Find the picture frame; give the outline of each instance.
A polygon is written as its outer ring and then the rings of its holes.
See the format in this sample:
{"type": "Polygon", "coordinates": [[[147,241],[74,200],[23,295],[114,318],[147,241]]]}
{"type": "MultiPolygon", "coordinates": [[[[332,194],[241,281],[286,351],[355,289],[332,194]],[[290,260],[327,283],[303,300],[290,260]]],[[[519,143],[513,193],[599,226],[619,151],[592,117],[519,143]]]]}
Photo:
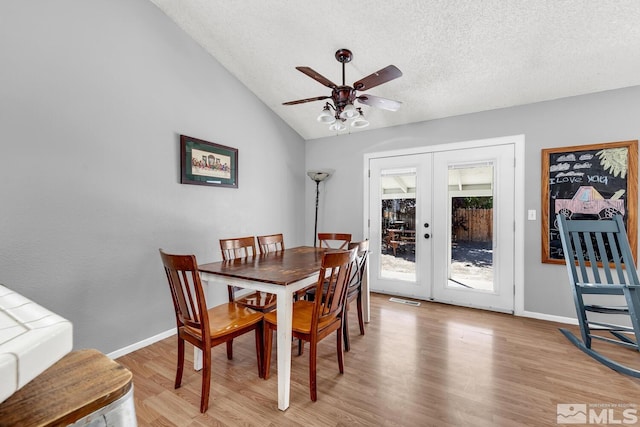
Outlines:
{"type": "Polygon", "coordinates": [[[638,140],[542,149],[541,202],[542,263],[565,264],[564,256],[556,219],[556,214],[562,214],[572,219],[605,219],[617,214],[622,214],[634,258],[637,259],[637,211],[638,179],[638,140]]]}
{"type": "Polygon", "coordinates": [[[184,135],[180,135],[181,177],[181,183],[186,184],[201,185],[223,187],[238,188],[238,149],[191,137],[184,135]]]}

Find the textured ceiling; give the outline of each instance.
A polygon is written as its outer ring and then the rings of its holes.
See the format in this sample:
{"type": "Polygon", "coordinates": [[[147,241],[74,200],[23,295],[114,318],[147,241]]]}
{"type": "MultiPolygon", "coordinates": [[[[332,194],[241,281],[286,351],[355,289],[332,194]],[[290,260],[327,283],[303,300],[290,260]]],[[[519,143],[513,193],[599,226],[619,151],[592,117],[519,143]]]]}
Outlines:
{"type": "Polygon", "coordinates": [[[307,66],[336,83],[341,83],[341,66],[333,56],[338,48],[349,48],[354,54],[352,62],[346,65],[346,81],[348,85],[390,64],[397,66],[404,74],[400,78],[363,92],[403,102],[400,111],[392,112],[361,105],[371,125],[356,132],[624,87],[640,85],[640,0],[539,0],[535,1],[503,0],[470,1],[466,0],[381,0],[350,2],[331,0],[319,2],[292,0],[150,0],[242,82],[261,100],[306,140],[336,135],[315,120],[324,105],[322,101],[283,107],[283,102],[331,94],[331,90],[296,70],[295,66],[307,66]]]}

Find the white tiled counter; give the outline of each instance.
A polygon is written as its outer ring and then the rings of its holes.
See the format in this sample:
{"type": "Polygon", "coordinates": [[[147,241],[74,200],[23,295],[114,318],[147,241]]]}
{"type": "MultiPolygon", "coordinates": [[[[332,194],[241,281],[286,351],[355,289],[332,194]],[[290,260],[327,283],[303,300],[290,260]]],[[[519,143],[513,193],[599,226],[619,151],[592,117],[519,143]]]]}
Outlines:
{"type": "Polygon", "coordinates": [[[5,400],[72,350],[73,343],[71,322],[0,284],[0,403],[5,400]]]}

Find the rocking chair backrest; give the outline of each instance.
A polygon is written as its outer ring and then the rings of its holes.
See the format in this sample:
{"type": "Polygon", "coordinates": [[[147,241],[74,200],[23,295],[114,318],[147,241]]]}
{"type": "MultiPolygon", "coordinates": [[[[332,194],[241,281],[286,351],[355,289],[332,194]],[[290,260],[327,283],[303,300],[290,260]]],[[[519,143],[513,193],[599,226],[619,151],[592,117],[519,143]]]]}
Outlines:
{"type": "MultiPolygon", "coordinates": [[[[616,215],[610,220],[568,220],[564,215],[558,214],[558,221],[564,255],[570,279],[572,285],[581,284],[639,285],[638,277],[635,264],[621,215],[616,215]]],[[[622,294],[622,292],[612,292],[603,288],[602,292],[594,292],[592,293],[622,294]]]]}

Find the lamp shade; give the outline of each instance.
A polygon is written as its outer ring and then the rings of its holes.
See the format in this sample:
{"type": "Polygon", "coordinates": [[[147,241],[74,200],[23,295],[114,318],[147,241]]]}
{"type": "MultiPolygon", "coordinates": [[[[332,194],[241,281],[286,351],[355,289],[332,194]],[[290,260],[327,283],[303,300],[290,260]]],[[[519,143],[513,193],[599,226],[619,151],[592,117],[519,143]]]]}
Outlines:
{"type": "Polygon", "coordinates": [[[322,123],[326,124],[330,124],[334,122],[335,122],[335,118],[327,107],[325,107],[318,117],[317,120],[322,123]]]}
{"type": "Polygon", "coordinates": [[[346,129],[346,125],[341,121],[335,121],[334,123],[329,126],[329,129],[333,131],[341,131],[345,129],[346,129]]]}
{"type": "Polygon", "coordinates": [[[313,181],[317,182],[321,182],[328,178],[331,175],[332,171],[326,170],[311,170],[307,172],[307,174],[313,181]]]}
{"type": "Polygon", "coordinates": [[[361,115],[357,118],[352,121],[351,126],[355,128],[363,128],[369,126],[370,123],[361,115]]]}
{"type": "Polygon", "coordinates": [[[355,118],[359,116],[359,112],[357,110],[353,105],[354,104],[347,104],[344,108],[340,113],[340,118],[345,119],[351,119],[355,118]]]}

